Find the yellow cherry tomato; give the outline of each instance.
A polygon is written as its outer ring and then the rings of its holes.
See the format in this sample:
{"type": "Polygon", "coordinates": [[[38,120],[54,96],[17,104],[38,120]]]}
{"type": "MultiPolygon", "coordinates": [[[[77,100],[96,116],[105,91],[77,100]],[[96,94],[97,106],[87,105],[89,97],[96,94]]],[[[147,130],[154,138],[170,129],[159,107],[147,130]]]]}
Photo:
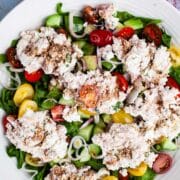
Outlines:
{"type": "Polygon", "coordinates": [[[112,115],[112,119],[114,123],[119,123],[126,124],[133,123],[133,117],[129,114],[125,112],[125,111],[121,109],[122,110],[120,110],[112,115]]]}
{"type": "Polygon", "coordinates": [[[146,165],[143,161],[138,167],[134,168],[129,168],[128,171],[132,176],[143,176],[145,173],[148,167],[147,164],[146,165]]]}
{"type": "Polygon", "coordinates": [[[32,157],[32,155],[27,153],[25,157],[25,162],[29,165],[36,167],[40,167],[44,165],[40,160],[41,159],[32,157]]]}
{"type": "Polygon", "coordinates": [[[79,112],[85,115],[90,116],[96,115],[96,112],[90,111],[86,109],[79,108],[79,112]]]}
{"type": "Polygon", "coordinates": [[[173,66],[180,66],[180,47],[171,46],[169,50],[171,57],[173,66]]]}
{"type": "Polygon", "coordinates": [[[25,99],[32,99],[34,96],[34,90],[31,84],[25,83],[26,84],[22,84],[21,87],[20,85],[16,91],[13,99],[15,104],[17,105],[15,106],[19,106],[25,99]]]}
{"type": "Polygon", "coordinates": [[[38,107],[36,102],[31,100],[27,100],[29,99],[25,100],[24,100],[20,106],[19,110],[18,117],[22,117],[28,108],[29,109],[30,109],[34,111],[37,111],[38,107]]]}
{"type": "Polygon", "coordinates": [[[114,176],[106,176],[101,179],[103,180],[118,180],[118,178],[114,176]]]}
{"type": "Polygon", "coordinates": [[[158,144],[162,143],[167,140],[167,137],[163,136],[160,137],[160,138],[156,140],[156,144],[158,144]]]}

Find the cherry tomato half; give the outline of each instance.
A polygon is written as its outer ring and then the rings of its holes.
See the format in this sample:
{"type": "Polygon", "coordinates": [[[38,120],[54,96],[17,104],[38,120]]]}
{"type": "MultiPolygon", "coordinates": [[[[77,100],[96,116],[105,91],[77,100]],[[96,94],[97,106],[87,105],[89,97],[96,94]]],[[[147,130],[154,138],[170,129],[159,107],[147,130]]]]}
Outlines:
{"type": "Polygon", "coordinates": [[[54,106],[51,110],[51,115],[52,117],[55,122],[63,122],[64,121],[62,117],[63,109],[64,111],[65,106],[61,105],[58,105],[54,106]]]}
{"type": "Polygon", "coordinates": [[[152,167],[154,171],[158,174],[162,174],[165,173],[171,168],[172,164],[172,158],[167,154],[163,153],[159,153],[157,158],[156,159],[153,164],[153,167],[152,167]]]}
{"type": "Polygon", "coordinates": [[[115,73],[112,73],[112,75],[116,76],[117,80],[117,84],[118,84],[120,90],[126,92],[128,88],[128,83],[124,76],[121,74],[117,72],[113,72],[115,73]]]}
{"type": "Polygon", "coordinates": [[[129,175],[125,176],[123,176],[120,172],[119,174],[118,178],[119,176],[118,180],[129,180],[129,175]]]}
{"type": "Polygon", "coordinates": [[[21,62],[16,58],[16,49],[12,47],[11,47],[7,49],[6,54],[7,59],[11,65],[15,68],[21,68],[22,66],[21,62]]]}
{"type": "Polygon", "coordinates": [[[115,34],[116,37],[121,37],[125,39],[130,39],[133,35],[135,32],[133,28],[129,27],[125,27],[121,29],[116,33],[115,34]]]}
{"type": "Polygon", "coordinates": [[[5,126],[9,123],[10,119],[11,121],[15,120],[16,116],[14,115],[7,115],[6,117],[5,115],[2,121],[3,126],[4,130],[5,133],[7,131],[7,127],[5,126]]]}
{"type": "MultiPolygon", "coordinates": [[[[172,87],[173,88],[177,88],[175,89],[179,90],[179,93],[180,91],[180,86],[172,77],[168,77],[168,79],[166,83],[166,86],[172,87]]],[[[180,97],[180,93],[178,94],[177,97],[180,97]]]]}
{"type": "Polygon", "coordinates": [[[178,84],[172,77],[168,77],[168,82],[167,80],[166,86],[172,87],[177,89],[180,90],[180,86],[178,84]]]}
{"type": "Polygon", "coordinates": [[[25,79],[29,82],[33,83],[39,81],[43,75],[44,74],[42,70],[40,68],[40,70],[30,73],[29,74],[26,70],[24,73],[25,79]]]}
{"type": "Polygon", "coordinates": [[[113,42],[113,38],[112,40],[113,35],[111,31],[105,30],[95,29],[97,30],[92,31],[90,34],[90,41],[93,45],[100,46],[105,46],[109,44],[112,44],[113,42]]]}
{"type": "Polygon", "coordinates": [[[156,46],[159,46],[161,44],[162,38],[162,32],[160,28],[155,24],[147,24],[149,25],[145,26],[144,30],[143,28],[142,36],[145,38],[150,42],[154,42],[156,46]]]}

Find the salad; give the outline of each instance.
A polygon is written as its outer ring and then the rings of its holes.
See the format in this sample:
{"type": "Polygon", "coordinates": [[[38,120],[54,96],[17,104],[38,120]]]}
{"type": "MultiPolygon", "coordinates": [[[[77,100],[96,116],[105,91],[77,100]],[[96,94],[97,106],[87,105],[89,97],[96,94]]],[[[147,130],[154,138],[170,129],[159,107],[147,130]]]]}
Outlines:
{"type": "Polygon", "coordinates": [[[167,34],[161,24],[161,20],[136,16],[124,11],[117,10],[113,4],[101,4],[95,7],[88,5],[78,12],[66,12],[62,7],[62,2],[56,5],[56,13],[48,16],[42,26],[37,29],[22,31],[17,39],[12,41],[5,54],[0,54],[0,82],[1,86],[0,101],[0,107],[7,113],[2,120],[5,135],[9,141],[7,152],[8,156],[17,158],[17,168],[27,172],[36,180],[99,180],[153,180],[157,174],[165,173],[172,167],[173,159],[166,151],[176,151],[180,145],[180,49],[171,44],[171,36],[167,34]]]}

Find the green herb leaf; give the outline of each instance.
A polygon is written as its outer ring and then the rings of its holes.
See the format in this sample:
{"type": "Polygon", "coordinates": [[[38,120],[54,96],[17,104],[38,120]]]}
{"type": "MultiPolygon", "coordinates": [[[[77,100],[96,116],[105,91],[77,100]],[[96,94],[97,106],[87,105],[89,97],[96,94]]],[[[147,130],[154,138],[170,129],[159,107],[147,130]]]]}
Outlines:
{"type": "Polygon", "coordinates": [[[169,75],[176,80],[176,81],[180,86],[180,66],[176,67],[171,67],[170,70],[169,75]]]}
{"type": "Polygon", "coordinates": [[[25,152],[22,151],[16,148],[14,145],[10,144],[7,148],[6,151],[9,157],[16,157],[17,161],[17,167],[18,169],[22,168],[23,165],[25,160],[25,152]]]}
{"type": "Polygon", "coordinates": [[[18,43],[19,39],[14,39],[13,41],[12,39],[11,46],[12,47],[16,47],[17,43],[18,43]]]}
{"type": "Polygon", "coordinates": [[[117,111],[122,107],[122,104],[119,100],[113,107],[114,110],[117,111]]]}
{"type": "Polygon", "coordinates": [[[64,121],[63,126],[64,124],[67,129],[67,135],[68,135],[72,137],[77,135],[80,127],[81,126],[81,122],[73,122],[71,123],[65,122],[64,121]]]}
{"type": "Polygon", "coordinates": [[[133,15],[126,11],[121,11],[123,12],[118,11],[116,15],[117,18],[119,18],[119,21],[122,22],[123,22],[129,19],[135,17],[133,15]]]}
{"type": "Polygon", "coordinates": [[[57,100],[59,100],[61,98],[62,94],[60,90],[56,87],[53,87],[50,91],[47,96],[47,98],[51,98],[57,100]]]}
{"type": "Polygon", "coordinates": [[[17,114],[17,110],[18,110],[13,100],[14,93],[15,92],[4,88],[1,90],[0,99],[0,107],[5,110],[6,113],[9,114],[17,114]]]}
{"type": "Polygon", "coordinates": [[[3,63],[7,61],[6,56],[5,54],[0,54],[0,64],[3,63]]]}
{"type": "Polygon", "coordinates": [[[58,14],[62,14],[63,13],[62,8],[63,3],[62,5],[62,3],[58,3],[56,6],[56,11],[58,14]]]}
{"type": "Polygon", "coordinates": [[[48,99],[44,101],[43,102],[41,105],[40,109],[43,110],[48,110],[55,106],[56,103],[54,103],[56,102],[50,99],[48,99]]]}
{"type": "Polygon", "coordinates": [[[87,160],[86,165],[87,165],[91,167],[93,169],[97,171],[104,167],[103,162],[102,164],[102,160],[99,159],[95,160],[97,159],[92,159],[88,161],[87,160]]]}
{"type": "Polygon", "coordinates": [[[164,32],[162,36],[162,41],[165,46],[169,48],[170,46],[171,40],[171,36],[164,32]]]}
{"type": "Polygon", "coordinates": [[[154,180],[155,176],[156,176],[156,173],[151,169],[149,167],[143,176],[139,176],[138,178],[138,176],[130,178],[132,179],[130,180],[154,180]]]}
{"type": "Polygon", "coordinates": [[[49,169],[50,168],[48,164],[46,165],[42,168],[40,170],[39,169],[37,174],[34,178],[34,180],[44,180],[44,178],[47,174],[49,169]]]}

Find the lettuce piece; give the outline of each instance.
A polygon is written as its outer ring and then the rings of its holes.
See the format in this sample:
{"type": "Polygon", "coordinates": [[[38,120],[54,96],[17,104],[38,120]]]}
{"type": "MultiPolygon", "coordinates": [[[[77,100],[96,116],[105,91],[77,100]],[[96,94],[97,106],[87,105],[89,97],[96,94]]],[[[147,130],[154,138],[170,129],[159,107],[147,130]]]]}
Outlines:
{"type": "Polygon", "coordinates": [[[149,167],[143,176],[138,176],[140,177],[136,176],[135,178],[135,176],[130,178],[132,180],[154,180],[156,175],[156,173],[151,169],[149,167]]]}
{"type": "Polygon", "coordinates": [[[25,155],[26,153],[16,148],[14,145],[10,144],[7,148],[6,151],[9,157],[16,157],[17,161],[17,167],[18,169],[22,168],[23,165],[25,161],[25,155]]]}
{"type": "Polygon", "coordinates": [[[169,75],[174,78],[179,85],[180,85],[180,66],[176,66],[178,67],[171,67],[170,70],[169,75]]]}
{"type": "Polygon", "coordinates": [[[163,32],[162,37],[162,41],[163,45],[164,45],[169,48],[170,46],[171,40],[171,36],[169,35],[165,32],[163,32]]]}

